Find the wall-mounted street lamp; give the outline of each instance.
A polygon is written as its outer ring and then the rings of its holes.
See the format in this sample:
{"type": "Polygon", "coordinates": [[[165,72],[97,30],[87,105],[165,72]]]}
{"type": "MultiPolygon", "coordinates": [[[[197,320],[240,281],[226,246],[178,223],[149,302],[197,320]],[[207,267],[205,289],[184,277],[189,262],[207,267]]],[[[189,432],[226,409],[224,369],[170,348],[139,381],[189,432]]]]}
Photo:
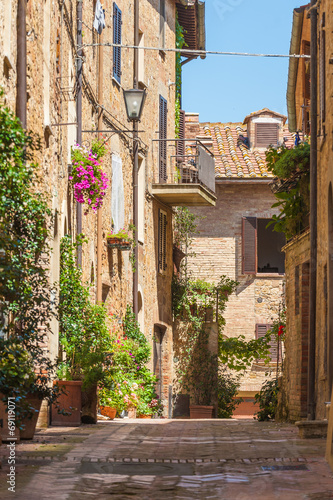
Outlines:
{"type": "Polygon", "coordinates": [[[138,160],[138,149],[139,145],[138,136],[138,122],[140,121],[146,97],[146,91],[140,89],[134,88],[130,90],[123,90],[125,104],[128,120],[133,123],[133,217],[134,233],[133,237],[134,241],[134,255],[135,269],[133,272],[133,310],[136,320],[138,319],[138,240],[138,160]]]}
{"type": "Polygon", "coordinates": [[[146,90],[136,89],[135,88],[130,90],[123,90],[125,104],[128,120],[133,122],[136,121],[140,121],[146,97],[146,90]]]}

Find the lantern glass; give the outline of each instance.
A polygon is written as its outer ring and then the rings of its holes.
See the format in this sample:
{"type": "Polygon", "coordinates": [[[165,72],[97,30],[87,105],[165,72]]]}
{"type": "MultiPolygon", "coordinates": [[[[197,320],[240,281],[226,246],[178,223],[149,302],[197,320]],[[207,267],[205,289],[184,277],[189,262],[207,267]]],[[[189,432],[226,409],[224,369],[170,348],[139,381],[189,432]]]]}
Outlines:
{"type": "Polygon", "coordinates": [[[127,115],[130,121],[138,121],[140,120],[146,96],[146,91],[139,89],[133,89],[129,90],[124,90],[123,92],[127,115]]]}

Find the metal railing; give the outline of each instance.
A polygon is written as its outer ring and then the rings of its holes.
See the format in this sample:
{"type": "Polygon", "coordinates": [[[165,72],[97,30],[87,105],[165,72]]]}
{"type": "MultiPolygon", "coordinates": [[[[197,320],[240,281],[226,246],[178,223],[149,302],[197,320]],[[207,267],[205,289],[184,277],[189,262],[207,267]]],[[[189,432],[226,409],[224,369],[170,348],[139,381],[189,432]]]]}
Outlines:
{"type": "Polygon", "coordinates": [[[154,139],[152,151],[155,168],[153,182],[157,184],[200,184],[207,188],[215,194],[215,161],[214,156],[211,152],[200,140],[190,139],[154,139]]]}

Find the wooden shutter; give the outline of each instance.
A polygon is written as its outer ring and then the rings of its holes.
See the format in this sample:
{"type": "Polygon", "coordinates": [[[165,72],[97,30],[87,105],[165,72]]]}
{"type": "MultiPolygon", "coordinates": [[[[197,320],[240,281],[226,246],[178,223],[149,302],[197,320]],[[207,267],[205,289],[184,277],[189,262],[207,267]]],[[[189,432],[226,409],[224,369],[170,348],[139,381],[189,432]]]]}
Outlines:
{"type": "Polygon", "coordinates": [[[167,101],[161,96],[159,96],[159,140],[160,138],[159,147],[159,182],[166,182],[167,178],[167,142],[162,139],[167,139],[167,101]]]}
{"type": "Polygon", "coordinates": [[[166,246],[167,240],[166,236],[167,232],[167,213],[159,209],[158,224],[159,224],[158,229],[158,268],[159,272],[163,272],[167,269],[166,256],[167,249],[166,246]]]}
{"type": "Polygon", "coordinates": [[[261,147],[266,148],[270,145],[276,146],[278,143],[278,124],[272,123],[255,123],[255,141],[256,147],[261,147]]]}
{"type": "MultiPolygon", "coordinates": [[[[307,101],[311,100],[310,99],[310,60],[308,59],[303,59],[303,73],[304,77],[303,84],[303,89],[304,99],[307,101]]],[[[303,54],[306,55],[310,55],[310,43],[306,41],[304,41],[303,48],[303,54]]],[[[308,101],[307,104],[309,104],[308,101]]]]}
{"type": "MultiPolygon", "coordinates": [[[[184,110],[180,110],[179,123],[179,139],[185,139],[185,112],[184,110]]],[[[185,149],[185,142],[183,141],[177,141],[177,160],[178,162],[182,162],[184,161],[185,149]]]]}
{"type": "MultiPolygon", "coordinates": [[[[122,12],[114,2],[113,7],[113,43],[117,44],[121,44],[122,20],[122,12]]],[[[120,84],[121,78],[121,47],[113,47],[113,76],[120,84]]]]}
{"type": "MultiPolygon", "coordinates": [[[[264,337],[268,331],[269,330],[271,329],[272,325],[270,324],[256,324],[256,338],[258,339],[264,337]]],[[[277,342],[275,339],[271,339],[269,349],[271,361],[277,361],[277,342]]]]}
{"type": "MultiPolygon", "coordinates": [[[[319,46],[319,106],[320,104],[319,115],[320,123],[319,132],[322,136],[325,133],[323,125],[325,122],[326,106],[326,94],[325,75],[326,71],[325,58],[326,49],[325,30],[321,29],[320,31],[319,46]]],[[[322,28],[325,24],[325,18],[323,17],[321,24],[322,28]]]]}
{"type": "Polygon", "coordinates": [[[242,274],[257,274],[257,219],[254,217],[244,217],[242,220],[242,274]]]}

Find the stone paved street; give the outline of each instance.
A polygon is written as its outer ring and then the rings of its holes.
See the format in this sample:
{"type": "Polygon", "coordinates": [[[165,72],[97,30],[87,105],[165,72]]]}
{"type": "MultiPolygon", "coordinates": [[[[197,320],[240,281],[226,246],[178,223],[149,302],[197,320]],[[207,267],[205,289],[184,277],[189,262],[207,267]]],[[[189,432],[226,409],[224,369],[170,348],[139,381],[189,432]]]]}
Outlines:
{"type": "Polygon", "coordinates": [[[295,426],[285,424],[264,423],[248,420],[119,420],[105,421],[95,426],[84,425],[79,428],[51,428],[40,430],[32,443],[22,443],[17,446],[16,494],[8,492],[6,482],[8,449],[3,444],[1,448],[2,461],[0,499],[14,498],[25,500],[82,500],[93,498],[118,500],[138,498],[146,500],[168,499],[187,500],[198,499],[251,500],[300,499],[323,500],[333,498],[333,475],[324,458],[325,440],[300,440],[295,426]]]}

